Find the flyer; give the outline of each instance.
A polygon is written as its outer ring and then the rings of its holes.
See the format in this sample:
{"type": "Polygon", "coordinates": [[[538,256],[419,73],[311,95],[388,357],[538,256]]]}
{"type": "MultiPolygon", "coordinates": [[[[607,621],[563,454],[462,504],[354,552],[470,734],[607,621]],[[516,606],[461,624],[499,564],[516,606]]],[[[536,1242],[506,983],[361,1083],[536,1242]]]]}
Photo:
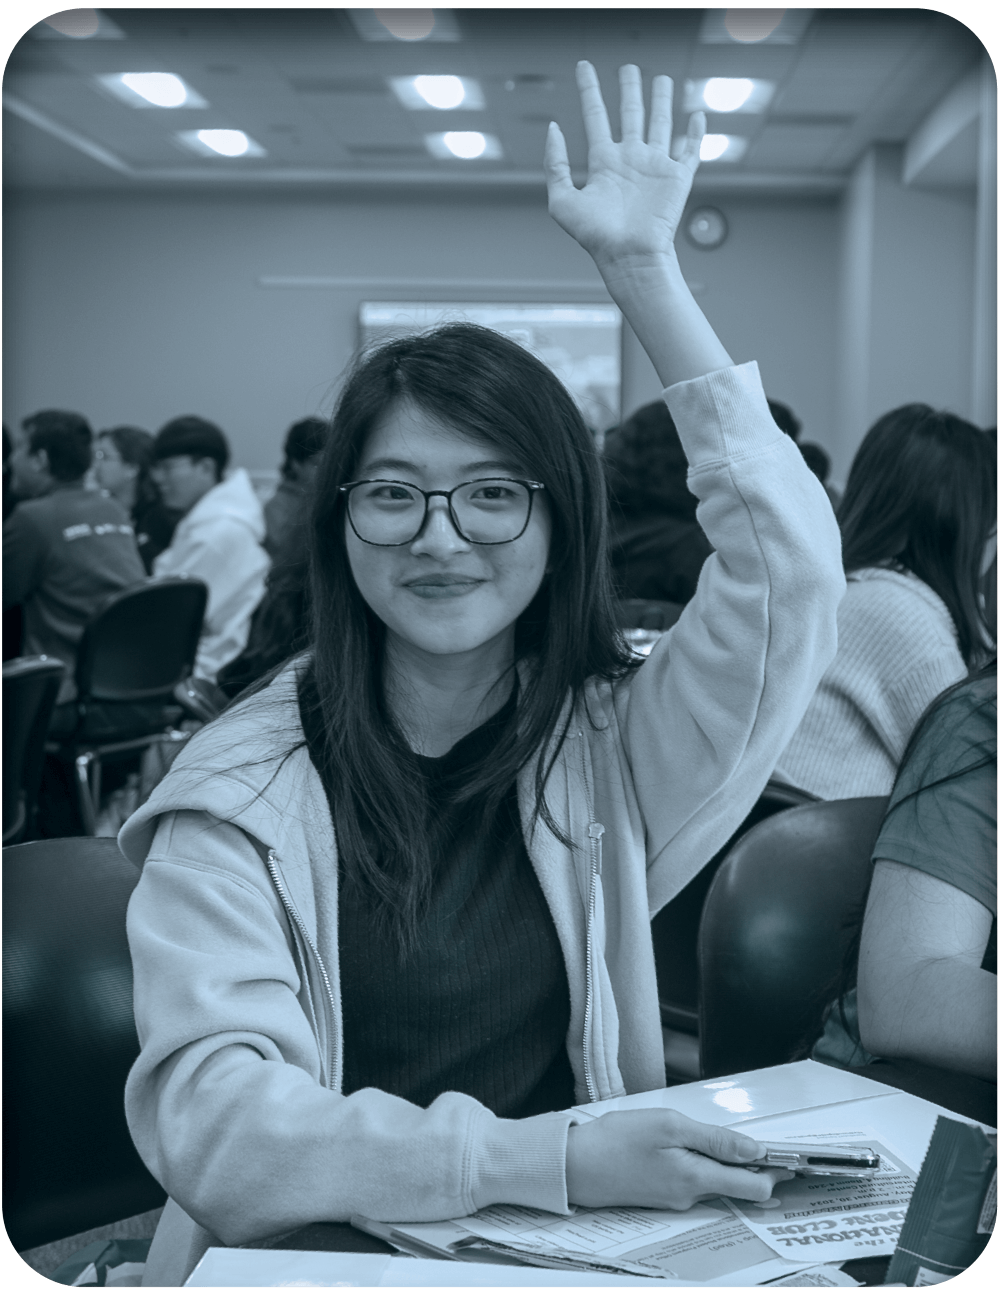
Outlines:
{"type": "Polygon", "coordinates": [[[759,1204],[727,1198],[727,1205],[744,1220],[750,1229],[777,1253],[787,1259],[821,1263],[841,1262],[856,1257],[890,1255],[895,1249],[916,1179],[914,1172],[873,1135],[855,1133],[837,1138],[833,1135],[823,1135],[824,1142],[833,1145],[866,1144],[880,1153],[881,1165],[873,1179],[799,1176],[776,1185],[771,1199],[759,1204]]]}

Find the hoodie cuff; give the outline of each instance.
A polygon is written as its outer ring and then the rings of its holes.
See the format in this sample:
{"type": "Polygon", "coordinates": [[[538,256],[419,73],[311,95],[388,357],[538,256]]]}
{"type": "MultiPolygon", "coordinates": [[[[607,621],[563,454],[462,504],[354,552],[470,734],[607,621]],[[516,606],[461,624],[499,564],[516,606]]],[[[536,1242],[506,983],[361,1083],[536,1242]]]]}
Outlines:
{"type": "Polygon", "coordinates": [[[663,392],[663,397],[675,422],[692,470],[720,462],[748,456],[781,442],[784,436],[772,419],[755,360],[741,365],[715,371],[701,377],[673,385],[663,392]]]}
{"type": "Polygon", "coordinates": [[[481,1118],[474,1132],[470,1187],[475,1210],[499,1203],[530,1207],[569,1216],[566,1180],[566,1156],[568,1129],[577,1121],[570,1112],[514,1120],[481,1118]]]}

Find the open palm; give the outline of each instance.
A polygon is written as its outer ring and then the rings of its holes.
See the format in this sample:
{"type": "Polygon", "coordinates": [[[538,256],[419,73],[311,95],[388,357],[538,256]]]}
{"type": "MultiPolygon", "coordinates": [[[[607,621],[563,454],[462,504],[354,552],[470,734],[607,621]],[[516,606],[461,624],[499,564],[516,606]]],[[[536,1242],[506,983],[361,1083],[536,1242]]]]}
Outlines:
{"type": "Polygon", "coordinates": [[[555,122],[550,127],[544,157],[551,216],[599,262],[646,257],[670,252],[698,162],[705,122],[704,113],[694,113],[677,158],[671,156],[672,114],[672,80],[666,76],[654,77],[648,135],[645,139],[641,72],[632,64],[619,69],[622,142],[614,141],[595,68],[585,61],[577,65],[577,79],[588,145],[588,178],[583,190],[573,185],[564,137],[555,122]]]}

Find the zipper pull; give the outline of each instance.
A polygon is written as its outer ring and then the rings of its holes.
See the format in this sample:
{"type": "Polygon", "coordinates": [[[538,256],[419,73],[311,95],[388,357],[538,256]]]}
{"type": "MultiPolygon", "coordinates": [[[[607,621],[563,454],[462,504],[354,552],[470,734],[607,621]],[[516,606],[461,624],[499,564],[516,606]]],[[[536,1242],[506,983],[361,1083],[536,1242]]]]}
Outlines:
{"type": "Polygon", "coordinates": [[[601,823],[593,822],[588,825],[587,832],[590,839],[596,842],[593,852],[595,864],[595,874],[599,876],[602,870],[602,846],[601,842],[605,829],[601,823]]]}

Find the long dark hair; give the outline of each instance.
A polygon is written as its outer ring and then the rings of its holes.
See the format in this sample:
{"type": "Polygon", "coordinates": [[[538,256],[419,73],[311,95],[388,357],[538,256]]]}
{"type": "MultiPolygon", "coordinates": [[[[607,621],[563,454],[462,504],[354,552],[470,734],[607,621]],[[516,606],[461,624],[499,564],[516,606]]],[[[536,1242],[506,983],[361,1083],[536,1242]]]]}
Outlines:
{"type": "Polygon", "coordinates": [[[160,493],[150,475],[154,437],[142,428],[128,425],[123,425],[100,431],[97,438],[106,437],[111,439],[124,462],[139,468],[136,480],[136,496],[133,511],[137,512],[160,501],[160,493]]]}
{"type": "Polygon", "coordinates": [[[987,434],[957,416],[919,404],[908,404],[883,415],[868,431],[854,458],[838,513],[846,572],[893,562],[915,574],[943,600],[953,620],[961,653],[968,667],[976,664],[990,640],[981,598],[983,586],[979,571],[984,548],[997,516],[995,447],[987,434]]]}
{"type": "Polygon", "coordinates": [[[431,874],[427,793],[417,760],[387,708],[383,690],[385,627],[364,602],[348,566],[340,485],[352,479],[369,434],[397,401],[406,400],[462,433],[492,442],[532,478],[544,483],[552,520],[548,573],[535,597],[515,625],[516,660],[530,661],[519,683],[517,719],[455,794],[455,802],[481,805],[484,823],[491,822],[518,772],[538,753],[535,815],[560,835],[544,799],[545,782],[563,741],[557,720],[568,694],[576,701],[588,677],[618,678],[635,665],[615,625],[606,550],[606,500],[602,471],[593,440],[569,394],[549,370],[521,346],[491,330],[465,323],[391,342],[357,361],[340,396],[320,469],[310,523],[312,654],[299,686],[302,715],[321,736],[318,765],[331,801],[345,877],[367,888],[404,947],[413,943],[429,891],[431,874]]]}

